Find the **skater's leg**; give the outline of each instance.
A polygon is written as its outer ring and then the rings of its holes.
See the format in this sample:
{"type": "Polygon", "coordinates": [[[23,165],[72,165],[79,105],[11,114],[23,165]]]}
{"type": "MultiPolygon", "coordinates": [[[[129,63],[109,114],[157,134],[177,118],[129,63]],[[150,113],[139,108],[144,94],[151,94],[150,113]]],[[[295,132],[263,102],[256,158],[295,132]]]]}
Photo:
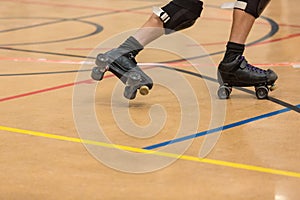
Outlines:
{"type": "MultiPolygon", "coordinates": [[[[223,95],[225,90],[220,90],[223,88],[229,88],[232,86],[253,86],[258,87],[262,86],[266,88],[268,85],[273,85],[277,78],[276,73],[271,70],[263,70],[259,68],[249,64],[243,56],[242,56],[245,49],[245,43],[253,25],[256,19],[261,13],[268,4],[269,0],[242,0],[237,2],[233,14],[233,19],[231,31],[230,35],[229,40],[226,47],[226,51],[223,59],[219,65],[218,70],[218,80],[221,85],[223,85],[218,92],[223,91],[219,97],[228,99],[230,92],[226,92],[226,95],[223,95]]],[[[266,96],[257,96],[261,98],[266,96]]]]}
{"type": "Polygon", "coordinates": [[[225,55],[223,61],[227,63],[234,60],[237,56],[242,55],[245,47],[245,43],[250,32],[255,21],[261,14],[266,7],[270,0],[238,0],[235,4],[235,8],[233,14],[233,19],[232,24],[231,31],[225,55]]]}
{"type": "Polygon", "coordinates": [[[136,56],[143,48],[145,46],[151,42],[158,38],[164,34],[169,34],[179,30],[185,29],[193,25],[200,16],[203,8],[202,9],[203,4],[202,1],[196,0],[173,0],[163,7],[161,8],[154,8],[153,13],[142,27],[134,34],[121,45],[116,49],[120,49],[122,54],[127,51],[127,52],[135,51],[133,56],[136,56]],[[124,46],[126,47],[124,52],[124,46]]]}
{"type": "Polygon", "coordinates": [[[154,14],[152,14],[145,24],[132,36],[143,46],[145,46],[156,39],[163,35],[164,35],[163,23],[159,17],[154,14]]]}
{"type": "Polygon", "coordinates": [[[251,0],[247,5],[246,1],[238,1],[238,7],[234,10],[233,15],[233,19],[230,37],[226,47],[226,51],[223,59],[219,66],[219,70],[220,74],[219,79],[220,82],[231,82],[232,85],[236,84],[239,85],[247,85],[249,86],[264,82],[272,83],[276,81],[277,75],[273,71],[269,70],[262,70],[247,63],[244,57],[242,57],[245,47],[245,43],[247,39],[249,33],[254,23],[256,18],[258,17],[269,1],[267,0],[251,0]]]}
{"type": "Polygon", "coordinates": [[[231,62],[238,56],[243,54],[245,47],[245,45],[244,45],[252,27],[255,21],[255,17],[243,11],[238,9],[234,9],[233,14],[233,19],[229,41],[228,40],[226,52],[223,59],[223,62],[227,62],[225,63],[231,62]]]}
{"type": "MultiPolygon", "coordinates": [[[[174,32],[180,30],[187,28],[193,25],[197,18],[199,18],[202,10],[203,3],[198,0],[174,0],[161,8],[154,8],[153,13],[147,21],[136,33],[131,36],[123,43],[117,48],[111,50],[105,53],[104,56],[108,58],[109,70],[113,72],[119,78],[124,82],[126,82],[127,78],[123,76],[129,71],[135,69],[141,71],[137,65],[135,58],[138,53],[143,50],[144,46],[156,39],[164,34],[169,34],[174,32]]],[[[103,60],[103,54],[100,54],[97,58],[96,63],[99,67],[103,60]]],[[[149,78],[147,78],[151,83],[149,83],[150,90],[152,86],[152,80],[149,78]]]]}
{"type": "Polygon", "coordinates": [[[245,44],[246,40],[251,29],[255,21],[255,17],[241,10],[237,9],[235,9],[233,13],[233,19],[230,37],[229,40],[231,42],[241,44],[245,44]]]}
{"type": "Polygon", "coordinates": [[[242,55],[245,46],[244,45],[249,34],[256,19],[259,17],[270,1],[271,0],[238,0],[235,4],[234,8],[232,25],[229,40],[227,46],[226,52],[223,61],[225,62],[229,62],[234,60],[237,56],[242,55]]]}

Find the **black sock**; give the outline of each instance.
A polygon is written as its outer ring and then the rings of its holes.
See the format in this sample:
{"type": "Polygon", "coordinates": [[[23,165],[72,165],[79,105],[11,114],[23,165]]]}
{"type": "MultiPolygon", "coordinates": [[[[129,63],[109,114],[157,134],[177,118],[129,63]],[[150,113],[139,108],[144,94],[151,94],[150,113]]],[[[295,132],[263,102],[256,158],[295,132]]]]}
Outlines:
{"type": "Polygon", "coordinates": [[[129,52],[133,54],[133,56],[136,56],[142,49],[143,51],[143,47],[134,37],[130,36],[126,41],[119,46],[119,48],[123,49],[124,50],[129,53],[129,52]]]}
{"type": "Polygon", "coordinates": [[[240,44],[232,42],[228,42],[226,46],[226,51],[222,62],[227,63],[231,62],[235,60],[237,56],[242,55],[243,55],[244,49],[245,49],[245,45],[244,44],[240,44]]]}

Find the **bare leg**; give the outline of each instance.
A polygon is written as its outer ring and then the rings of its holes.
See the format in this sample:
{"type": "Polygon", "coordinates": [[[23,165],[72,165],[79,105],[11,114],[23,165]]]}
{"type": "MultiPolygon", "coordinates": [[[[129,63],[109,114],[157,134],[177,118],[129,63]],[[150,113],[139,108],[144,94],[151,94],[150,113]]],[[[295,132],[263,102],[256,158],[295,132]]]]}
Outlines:
{"type": "MultiPolygon", "coordinates": [[[[245,43],[249,33],[255,21],[255,18],[251,15],[241,10],[235,9],[233,13],[233,19],[230,37],[228,41],[240,44],[244,44],[245,43]]],[[[152,14],[145,24],[132,36],[138,41],[144,46],[145,46],[151,42],[158,38],[164,34],[163,23],[158,16],[152,14]]]]}
{"type": "Polygon", "coordinates": [[[231,30],[231,32],[224,57],[222,61],[226,63],[231,62],[238,56],[243,54],[245,47],[245,43],[251,29],[255,21],[255,17],[244,11],[238,9],[234,9],[233,14],[233,20],[231,30]]]}
{"type": "Polygon", "coordinates": [[[158,38],[164,34],[163,23],[160,19],[159,17],[154,14],[152,14],[145,24],[132,36],[143,46],[145,46],[151,42],[158,38]]]}
{"type": "Polygon", "coordinates": [[[251,29],[254,23],[255,19],[253,16],[241,10],[235,9],[233,13],[233,19],[230,37],[229,41],[232,42],[240,44],[245,44],[246,40],[251,29]]]}
{"type": "Polygon", "coordinates": [[[128,99],[134,99],[139,88],[141,94],[148,94],[149,90],[152,89],[153,83],[152,79],[148,76],[138,67],[136,62],[135,57],[145,46],[154,40],[158,38],[164,34],[163,23],[156,15],[152,14],[146,22],[136,33],[131,36],[117,48],[111,50],[103,54],[98,54],[96,61],[97,66],[93,68],[91,75],[93,79],[98,81],[102,79],[105,72],[108,70],[118,77],[126,85],[128,80],[133,80],[128,72],[135,73],[134,77],[140,76],[141,77],[135,80],[139,81],[133,86],[125,86],[124,96],[128,99]],[[106,65],[109,64],[109,68],[103,69],[102,65],[106,65]]]}

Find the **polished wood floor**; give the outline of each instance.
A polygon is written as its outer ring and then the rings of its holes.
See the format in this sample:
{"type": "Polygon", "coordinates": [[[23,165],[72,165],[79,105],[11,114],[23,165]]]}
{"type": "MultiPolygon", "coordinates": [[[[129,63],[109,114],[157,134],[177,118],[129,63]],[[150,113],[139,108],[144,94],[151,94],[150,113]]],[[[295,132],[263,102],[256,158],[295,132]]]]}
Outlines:
{"type": "Polygon", "coordinates": [[[123,87],[109,72],[100,83],[90,80],[90,73],[96,55],[116,46],[148,19],[153,6],[161,6],[169,2],[161,0],[87,0],[0,0],[0,115],[0,199],[181,199],[280,200],[298,200],[300,195],[300,125],[300,95],[299,91],[300,63],[299,51],[300,31],[299,0],[280,0],[272,1],[261,18],[257,20],[249,37],[245,54],[249,62],[265,69],[270,68],[278,73],[277,89],[269,93],[269,99],[257,101],[253,88],[237,88],[233,90],[230,99],[224,101],[217,99],[216,66],[222,58],[230,28],[232,11],[218,8],[226,1],[216,0],[206,1],[202,16],[193,27],[176,34],[164,37],[146,47],[137,58],[140,65],[156,82],[148,96],[138,95],[136,99],[129,102],[122,97],[123,87]],[[199,156],[203,150],[207,150],[204,159],[199,156]]]}

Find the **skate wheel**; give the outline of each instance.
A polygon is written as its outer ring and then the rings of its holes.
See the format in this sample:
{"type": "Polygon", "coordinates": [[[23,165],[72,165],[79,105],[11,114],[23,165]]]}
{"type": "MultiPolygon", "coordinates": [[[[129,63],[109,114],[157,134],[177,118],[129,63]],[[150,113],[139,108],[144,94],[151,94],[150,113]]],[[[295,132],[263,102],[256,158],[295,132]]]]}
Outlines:
{"type": "Polygon", "coordinates": [[[232,90],[232,89],[231,87],[223,86],[225,85],[221,86],[220,86],[218,90],[218,97],[221,99],[228,99],[232,90]]]}
{"type": "Polygon", "coordinates": [[[132,86],[139,84],[141,79],[141,75],[136,72],[129,72],[127,79],[126,84],[132,86]]]}
{"type": "Polygon", "coordinates": [[[106,57],[104,54],[98,54],[96,60],[96,65],[100,67],[105,67],[107,65],[108,61],[107,55],[106,57]]]}
{"type": "Polygon", "coordinates": [[[92,70],[91,76],[93,80],[99,81],[102,80],[104,75],[105,71],[101,70],[100,67],[94,67],[92,70]]]}
{"type": "Polygon", "coordinates": [[[266,99],[268,97],[268,93],[269,91],[267,87],[265,86],[260,86],[255,88],[256,92],[256,95],[258,99],[266,99]]]}
{"type": "Polygon", "coordinates": [[[149,92],[149,88],[146,86],[141,86],[139,90],[139,93],[142,95],[147,95],[149,92]]]}
{"type": "Polygon", "coordinates": [[[131,100],[135,98],[137,93],[137,91],[136,87],[126,86],[124,92],[124,97],[127,99],[131,100]]]}

